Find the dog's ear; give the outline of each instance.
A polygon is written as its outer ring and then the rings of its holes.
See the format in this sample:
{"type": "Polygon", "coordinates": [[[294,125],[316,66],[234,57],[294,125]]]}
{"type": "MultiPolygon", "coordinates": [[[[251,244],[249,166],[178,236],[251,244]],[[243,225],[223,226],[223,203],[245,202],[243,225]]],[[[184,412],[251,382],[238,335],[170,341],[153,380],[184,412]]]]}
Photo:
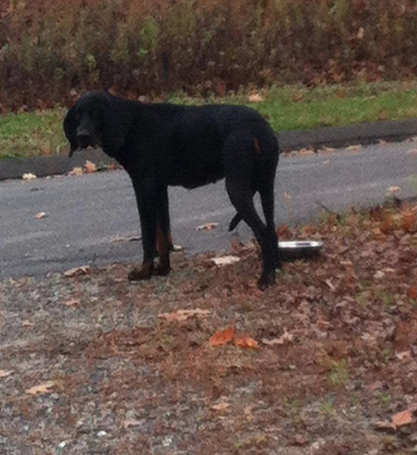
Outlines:
{"type": "Polygon", "coordinates": [[[77,123],[75,117],[75,110],[73,106],[68,112],[64,120],[64,130],[66,137],[70,143],[70,149],[69,156],[70,158],[78,147],[76,137],[77,123]]]}
{"type": "Polygon", "coordinates": [[[100,101],[103,114],[102,117],[102,128],[101,135],[103,151],[110,156],[117,159],[120,155],[120,151],[124,144],[130,129],[132,120],[132,115],[125,100],[113,96],[109,94],[105,94],[100,101]]]}

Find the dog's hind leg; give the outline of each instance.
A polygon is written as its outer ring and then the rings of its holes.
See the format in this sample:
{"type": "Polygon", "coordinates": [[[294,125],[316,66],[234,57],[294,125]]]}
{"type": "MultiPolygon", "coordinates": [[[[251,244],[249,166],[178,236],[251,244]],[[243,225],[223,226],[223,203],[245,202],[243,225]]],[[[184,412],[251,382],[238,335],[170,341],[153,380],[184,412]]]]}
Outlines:
{"type": "Polygon", "coordinates": [[[258,283],[259,288],[264,288],[274,282],[276,261],[276,249],[272,238],[270,229],[261,219],[255,209],[253,198],[253,189],[252,185],[255,169],[255,153],[253,149],[253,137],[244,132],[237,132],[229,138],[226,144],[224,152],[226,184],[226,188],[230,199],[237,211],[238,216],[246,222],[252,230],[259,244],[261,249],[263,269],[262,275],[258,283]]]}
{"type": "Polygon", "coordinates": [[[278,245],[278,238],[275,225],[274,216],[274,174],[269,182],[260,189],[260,194],[262,206],[265,218],[269,241],[268,242],[270,246],[268,247],[272,250],[274,257],[275,268],[279,268],[280,266],[279,250],[278,245]]]}

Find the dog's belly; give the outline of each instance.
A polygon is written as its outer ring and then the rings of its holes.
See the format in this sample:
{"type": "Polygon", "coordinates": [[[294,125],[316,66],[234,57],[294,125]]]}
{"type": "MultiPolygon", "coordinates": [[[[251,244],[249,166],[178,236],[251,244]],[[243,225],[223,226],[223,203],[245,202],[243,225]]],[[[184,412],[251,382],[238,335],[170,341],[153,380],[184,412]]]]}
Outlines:
{"type": "Polygon", "coordinates": [[[223,158],[220,147],[216,144],[213,148],[209,146],[202,147],[200,143],[198,147],[183,147],[180,152],[176,151],[165,161],[164,172],[166,183],[171,186],[181,186],[190,189],[216,182],[224,177],[224,167],[223,158]]]}
{"type": "Polygon", "coordinates": [[[224,178],[224,171],[222,167],[214,169],[194,169],[194,173],[192,170],[182,170],[182,172],[171,172],[167,181],[168,185],[173,186],[181,186],[186,188],[191,189],[206,185],[215,182],[224,178]]]}

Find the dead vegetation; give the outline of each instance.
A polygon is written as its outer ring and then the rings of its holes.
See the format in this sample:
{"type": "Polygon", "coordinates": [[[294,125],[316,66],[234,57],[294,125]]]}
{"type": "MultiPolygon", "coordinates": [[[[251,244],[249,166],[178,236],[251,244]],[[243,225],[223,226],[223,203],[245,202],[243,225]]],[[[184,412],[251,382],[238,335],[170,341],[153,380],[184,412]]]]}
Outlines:
{"type": "Polygon", "coordinates": [[[352,80],[367,81],[414,79],[416,73],[417,19],[415,1],[408,0],[253,0],[249,8],[244,0],[162,0],[146,1],[124,0],[73,0],[69,2],[61,0],[3,0],[0,4],[0,109],[17,110],[26,107],[42,109],[56,102],[62,103],[76,98],[78,91],[94,87],[109,88],[135,97],[184,90],[193,95],[224,94],[244,87],[248,89],[273,85],[302,83],[311,86],[322,86],[329,83],[345,83],[352,80]]]}
{"type": "Polygon", "coordinates": [[[179,252],[174,259],[174,270],[170,278],[157,278],[140,285],[128,285],[125,265],[88,270],[83,274],[54,274],[42,280],[28,278],[0,282],[0,409],[0,452],[8,454],[191,454],[375,455],[380,454],[410,455],[416,452],[417,330],[417,206],[407,205],[399,208],[377,209],[365,214],[330,215],[324,223],[299,229],[280,227],[281,237],[323,239],[326,249],[318,260],[286,263],[274,287],[262,293],[255,287],[259,264],[255,244],[234,244],[231,253],[241,261],[218,267],[208,254],[190,258],[179,252]]]}

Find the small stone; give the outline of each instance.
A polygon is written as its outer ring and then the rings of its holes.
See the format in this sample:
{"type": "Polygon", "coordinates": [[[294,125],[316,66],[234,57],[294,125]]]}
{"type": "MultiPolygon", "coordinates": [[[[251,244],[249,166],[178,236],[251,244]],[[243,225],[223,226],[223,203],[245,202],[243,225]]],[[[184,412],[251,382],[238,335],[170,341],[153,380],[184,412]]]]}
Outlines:
{"type": "Polygon", "coordinates": [[[168,436],[164,438],[162,442],[163,447],[168,447],[172,444],[173,438],[170,436],[168,436]]]}

